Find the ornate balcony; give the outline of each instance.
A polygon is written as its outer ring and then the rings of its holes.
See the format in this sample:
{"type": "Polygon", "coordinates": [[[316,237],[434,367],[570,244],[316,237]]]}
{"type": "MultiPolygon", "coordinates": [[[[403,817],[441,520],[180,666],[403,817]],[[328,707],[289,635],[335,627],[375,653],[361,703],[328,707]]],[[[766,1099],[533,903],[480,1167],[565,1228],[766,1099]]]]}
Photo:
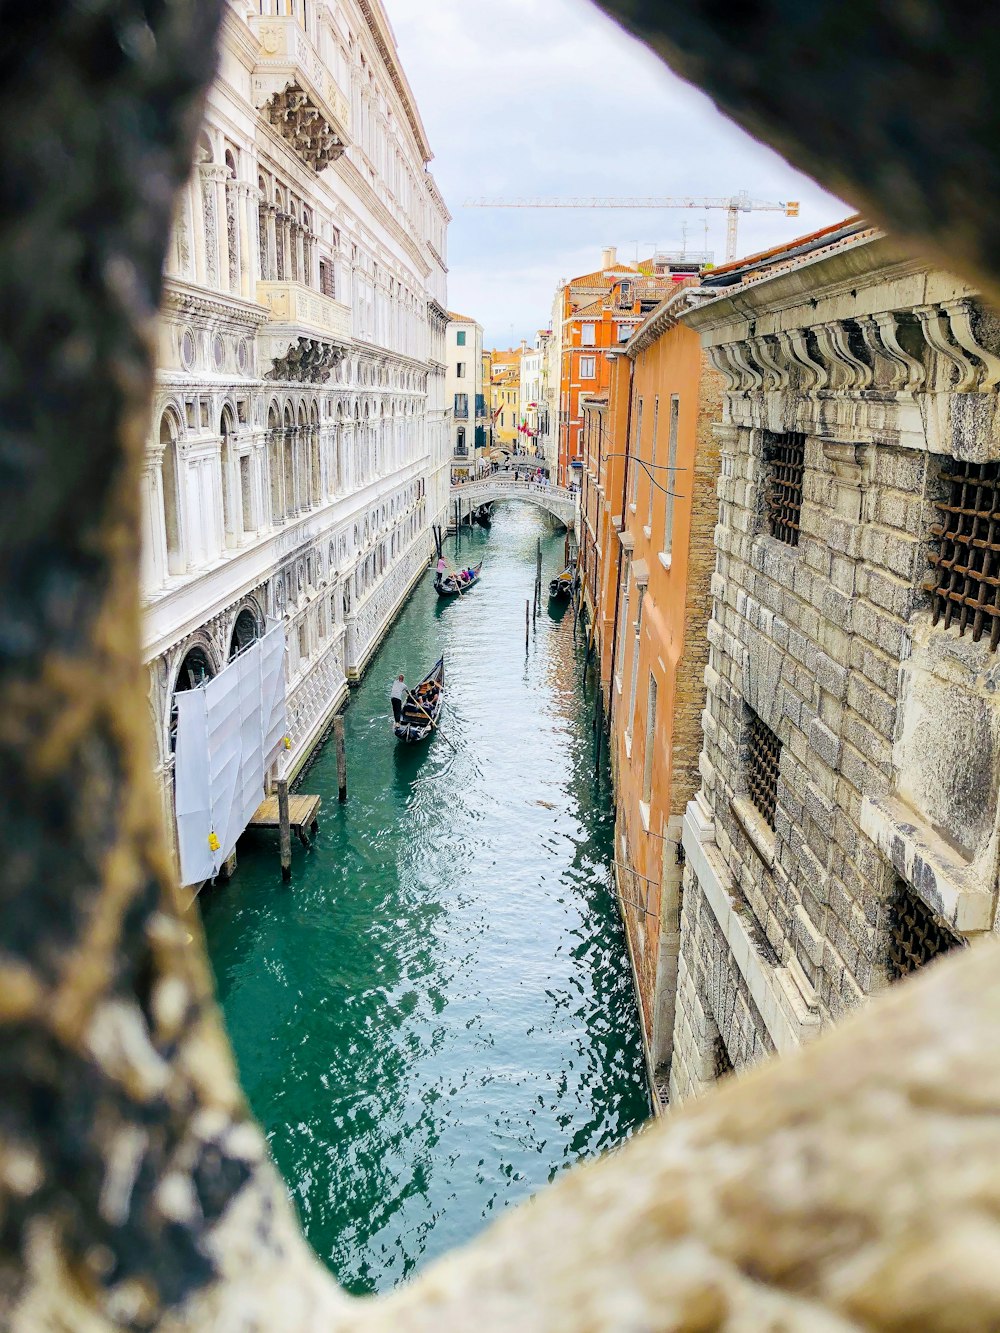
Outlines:
{"type": "Polygon", "coordinates": [[[343,154],[349,139],[349,104],[297,19],[291,17],[255,16],[249,20],[261,46],[253,76],[254,104],[292,147],[299,157],[318,173],[343,154]]]}
{"type": "Polygon", "coordinates": [[[260,282],[257,286],[257,301],[270,310],[270,319],[258,336],[263,362],[271,361],[272,369],[264,374],[267,379],[324,384],[345,353],[350,341],[351,313],[349,307],[299,283],[287,282],[260,282]]]}

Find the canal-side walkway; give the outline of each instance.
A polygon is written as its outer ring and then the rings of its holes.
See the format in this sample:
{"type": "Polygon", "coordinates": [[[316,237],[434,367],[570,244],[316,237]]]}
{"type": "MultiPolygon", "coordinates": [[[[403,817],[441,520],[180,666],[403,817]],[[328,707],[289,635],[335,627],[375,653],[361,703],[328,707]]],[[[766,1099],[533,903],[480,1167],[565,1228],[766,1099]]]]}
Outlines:
{"type": "Polygon", "coordinates": [[[526,1197],[580,1157],[613,1146],[643,1122],[649,1111],[627,954],[612,889],[613,820],[607,780],[594,784],[591,696],[582,694],[583,643],[573,641],[572,612],[543,605],[526,658],[523,612],[533,584],[536,539],[543,538],[545,586],[562,561],[564,540],[535,508],[498,505],[492,531],[464,537],[461,559],[485,561],[483,583],[463,598],[439,603],[428,577],[416,588],[345,713],[351,799],[339,807],[334,747],[322,750],[305,783],[324,800],[321,828],[314,850],[295,849],[293,884],[282,886],[273,838],[242,846],[237,879],[202,896],[211,959],[245,1087],[318,1254],[353,1291],[381,1290],[470,1236],[508,1204],[526,1197]],[[389,684],[400,669],[414,682],[444,651],[448,688],[442,735],[425,747],[396,746],[389,724],[389,684]]]}

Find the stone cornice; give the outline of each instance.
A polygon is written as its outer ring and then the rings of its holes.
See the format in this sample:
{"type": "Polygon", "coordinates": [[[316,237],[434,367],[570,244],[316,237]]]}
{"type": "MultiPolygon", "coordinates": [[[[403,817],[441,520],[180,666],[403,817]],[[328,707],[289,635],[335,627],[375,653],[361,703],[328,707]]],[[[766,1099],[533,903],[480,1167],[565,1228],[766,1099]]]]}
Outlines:
{"type": "Polygon", "coordinates": [[[677,324],[679,316],[699,302],[706,299],[707,294],[696,286],[690,284],[670,293],[642,322],[623,349],[625,353],[631,360],[656,341],[669,329],[677,324]]]}
{"type": "Polygon", "coordinates": [[[368,0],[356,0],[402,104],[409,124],[425,164],[433,159],[433,155],[422,122],[417,111],[408,83],[396,58],[390,36],[384,29],[377,1],[374,5],[368,0]]]}
{"type": "MultiPolygon", "coordinates": [[[[750,321],[800,305],[838,297],[870,284],[872,277],[884,282],[931,272],[927,262],[899,255],[898,245],[882,234],[860,236],[836,249],[806,256],[769,276],[764,275],[749,282],[713,295],[702,303],[684,314],[684,321],[703,334],[741,319],[750,321]]],[[[972,290],[956,281],[956,285],[971,294],[972,290]]]]}
{"type": "Polygon", "coordinates": [[[441,267],[442,271],[446,273],[450,270],[444,260],[432,243],[429,240],[425,242],[428,250],[437,261],[441,267]]]}
{"type": "Polygon", "coordinates": [[[165,279],[161,302],[161,314],[176,313],[226,320],[235,326],[252,329],[268,322],[270,315],[266,308],[240,297],[229,296],[169,276],[165,279]]]}

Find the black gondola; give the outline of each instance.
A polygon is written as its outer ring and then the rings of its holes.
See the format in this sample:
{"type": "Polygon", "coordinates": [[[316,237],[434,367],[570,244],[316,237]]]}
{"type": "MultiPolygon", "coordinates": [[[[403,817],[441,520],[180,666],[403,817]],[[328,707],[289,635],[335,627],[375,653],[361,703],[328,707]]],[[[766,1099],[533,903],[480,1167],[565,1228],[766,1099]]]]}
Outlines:
{"type": "Polygon", "coordinates": [[[572,595],[575,575],[575,569],[571,566],[567,566],[564,570],[550,581],[549,588],[549,595],[553,598],[568,598],[572,595]]]}
{"type": "Polygon", "coordinates": [[[394,723],[394,733],[397,739],[406,743],[415,743],[427,739],[433,730],[443,708],[444,694],[444,659],[442,656],[427,675],[408,694],[402,705],[399,720],[394,723]]]}
{"type": "Polygon", "coordinates": [[[480,561],[478,565],[472,567],[472,577],[466,581],[459,581],[457,573],[448,575],[441,580],[434,583],[438,596],[442,598],[454,597],[459,595],[463,595],[470,589],[476,585],[480,579],[483,561],[480,561]]]}

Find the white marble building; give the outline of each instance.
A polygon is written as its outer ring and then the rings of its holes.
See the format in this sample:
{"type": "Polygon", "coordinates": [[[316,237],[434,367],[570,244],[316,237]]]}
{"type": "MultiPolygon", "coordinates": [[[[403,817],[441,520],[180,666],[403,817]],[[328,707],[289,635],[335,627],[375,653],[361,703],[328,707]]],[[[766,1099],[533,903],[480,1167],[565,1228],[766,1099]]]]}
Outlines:
{"type": "Polygon", "coordinates": [[[431,151],[380,0],[228,0],[219,76],[211,92],[192,179],[182,197],[166,273],[155,406],[144,471],[144,634],[157,746],[156,762],[168,807],[172,790],[173,695],[217,671],[272,618],[286,626],[288,710],[292,768],[304,760],[373,652],[431,553],[433,525],[447,508],[450,450],[445,399],[446,243],[449,215],[428,168],[431,151]]]}

